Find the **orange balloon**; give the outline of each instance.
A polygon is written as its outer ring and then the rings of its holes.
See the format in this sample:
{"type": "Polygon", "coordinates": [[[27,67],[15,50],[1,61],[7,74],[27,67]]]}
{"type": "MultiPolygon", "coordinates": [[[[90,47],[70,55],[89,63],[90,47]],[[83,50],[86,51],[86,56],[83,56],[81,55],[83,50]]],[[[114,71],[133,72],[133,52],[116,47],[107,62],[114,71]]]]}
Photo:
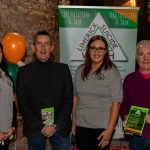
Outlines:
{"type": "Polygon", "coordinates": [[[4,54],[6,58],[9,62],[18,63],[23,56],[24,56],[26,49],[26,43],[24,39],[20,34],[11,32],[11,33],[6,34],[2,39],[2,42],[4,54]]]}

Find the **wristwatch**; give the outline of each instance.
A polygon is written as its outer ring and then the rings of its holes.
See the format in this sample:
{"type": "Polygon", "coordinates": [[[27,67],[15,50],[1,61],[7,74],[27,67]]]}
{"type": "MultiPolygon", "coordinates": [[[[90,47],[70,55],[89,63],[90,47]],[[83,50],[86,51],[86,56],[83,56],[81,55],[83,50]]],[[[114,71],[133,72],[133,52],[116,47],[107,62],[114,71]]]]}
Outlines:
{"type": "Polygon", "coordinates": [[[60,130],[59,129],[59,126],[55,124],[53,125],[56,131],[60,130]]]}

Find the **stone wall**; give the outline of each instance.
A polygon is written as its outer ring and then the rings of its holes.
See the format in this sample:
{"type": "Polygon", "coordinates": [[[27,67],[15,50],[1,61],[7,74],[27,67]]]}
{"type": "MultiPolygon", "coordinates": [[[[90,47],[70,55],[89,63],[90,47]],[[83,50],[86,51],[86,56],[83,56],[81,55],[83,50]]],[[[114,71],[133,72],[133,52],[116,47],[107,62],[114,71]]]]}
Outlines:
{"type": "Polygon", "coordinates": [[[55,44],[55,49],[54,53],[56,62],[57,60],[58,62],[60,58],[59,53],[59,36],[58,19],[57,10],[58,4],[64,5],[69,5],[69,1],[67,0],[57,1],[59,0],[0,0],[0,40],[1,42],[3,36],[8,33],[11,32],[15,32],[23,36],[26,42],[27,46],[26,56],[24,60],[25,63],[32,61],[32,57],[33,53],[31,52],[30,47],[32,43],[32,38],[35,33],[39,30],[44,29],[51,33],[52,33],[53,40],[55,44]]]}
{"type": "MultiPolygon", "coordinates": [[[[55,49],[54,53],[55,57],[55,60],[58,61],[60,60],[59,42],[59,38],[58,17],[58,9],[58,5],[69,5],[71,1],[67,0],[0,0],[0,41],[5,34],[10,32],[14,32],[18,33],[24,37],[27,44],[26,58],[22,60],[26,63],[32,61],[32,57],[33,53],[31,52],[30,47],[32,43],[32,38],[35,33],[39,30],[44,29],[51,33],[52,33],[53,40],[55,44],[55,49]]],[[[131,6],[131,1],[125,0],[104,0],[104,4],[107,6],[111,6],[114,2],[114,6],[131,6]]],[[[138,3],[143,0],[136,0],[138,3]]]]}

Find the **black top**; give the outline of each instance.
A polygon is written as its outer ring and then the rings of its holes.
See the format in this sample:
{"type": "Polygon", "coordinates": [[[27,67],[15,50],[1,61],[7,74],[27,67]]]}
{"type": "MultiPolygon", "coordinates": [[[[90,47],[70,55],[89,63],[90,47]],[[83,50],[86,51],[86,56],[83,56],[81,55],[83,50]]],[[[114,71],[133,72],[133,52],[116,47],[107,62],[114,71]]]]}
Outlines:
{"type": "Polygon", "coordinates": [[[30,138],[38,138],[42,136],[41,131],[44,126],[42,122],[41,113],[41,108],[49,106],[54,105],[54,124],[58,125],[60,127],[58,131],[57,132],[63,137],[65,137],[69,135],[71,130],[71,113],[73,101],[73,87],[71,73],[70,73],[68,65],[61,63],[54,62],[50,60],[47,61],[43,63],[36,59],[35,61],[28,64],[19,68],[16,87],[18,103],[19,109],[24,121],[23,130],[24,135],[30,138]]]}
{"type": "Polygon", "coordinates": [[[40,93],[42,97],[41,102],[42,108],[46,108],[53,107],[53,103],[52,94],[51,92],[52,92],[51,88],[52,90],[52,84],[50,83],[52,83],[51,79],[52,81],[51,74],[51,60],[49,59],[48,61],[44,62],[42,62],[37,59],[36,60],[35,62],[37,67],[36,70],[38,78],[38,83],[40,86],[40,93]]]}

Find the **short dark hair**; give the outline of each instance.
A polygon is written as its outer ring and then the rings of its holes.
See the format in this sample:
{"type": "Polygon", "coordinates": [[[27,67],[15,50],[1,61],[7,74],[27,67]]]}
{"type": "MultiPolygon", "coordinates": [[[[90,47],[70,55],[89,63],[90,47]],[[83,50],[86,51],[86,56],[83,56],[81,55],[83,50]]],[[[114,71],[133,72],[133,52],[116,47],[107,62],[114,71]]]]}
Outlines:
{"type": "MultiPolygon", "coordinates": [[[[35,45],[36,39],[37,36],[40,35],[44,35],[49,36],[50,40],[50,45],[54,44],[53,43],[52,37],[51,37],[50,33],[49,33],[45,30],[40,30],[42,31],[37,31],[35,35],[33,37],[33,45],[35,45]]],[[[54,62],[55,59],[55,57],[52,51],[50,54],[51,61],[52,59],[54,62]]],[[[35,52],[33,55],[33,61],[35,58],[35,52]]]]}
{"type": "Polygon", "coordinates": [[[33,45],[35,45],[36,39],[37,36],[40,35],[44,35],[49,36],[50,40],[50,45],[52,45],[52,38],[50,34],[51,33],[49,33],[45,30],[40,30],[42,31],[37,31],[36,33],[33,37],[33,45]]]}
{"type": "Polygon", "coordinates": [[[96,35],[92,37],[91,38],[88,43],[87,46],[85,56],[85,63],[81,65],[85,66],[83,68],[83,70],[81,76],[84,81],[85,77],[87,79],[89,74],[91,70],[92,65],[92,61],[89,53],[90,47],[91,44],[95,41],[99,40],[103,41],[105,45],[106,53],[104,57],[104,59],[101,66],[94,72],[96,73],[94,74],[99,75],[102,69],[107,70],[107,69],[113,67],[111,66],[115,66],[115,64],[113,64],[113,63],[110,59],[109,51],[108,49],[108,45],[106,40],[103,36],[99,35],[96,35]]]}

